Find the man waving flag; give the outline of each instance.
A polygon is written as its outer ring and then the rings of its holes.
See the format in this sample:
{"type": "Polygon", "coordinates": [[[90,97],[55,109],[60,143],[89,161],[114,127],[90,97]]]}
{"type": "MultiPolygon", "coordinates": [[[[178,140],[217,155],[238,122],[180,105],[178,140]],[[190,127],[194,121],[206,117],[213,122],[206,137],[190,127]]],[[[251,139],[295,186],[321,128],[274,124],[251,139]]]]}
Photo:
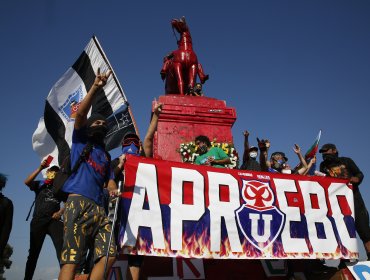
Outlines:
{"type": "Polygon", "coordinates": [[[70,152],[72,134],[75,116],[80,102],[86,94],[94,81],[98,67],[104,72],[111,68],[113,73],[112,78],[108,80],[106,86],[98,93],[89,115],[93,113],[98,113],[106,117],[109,127],[109,131],[105,140],[107,151],[119,146],[124,135],[128,132],[133,132],[137,134],[136,128],[126,97],[118,80],[96,37],[94,35],[78,59],[75,62],[55,84],[50,91],[45,103],[44,116],[40,120],[32,138],[33,148],[39,155],[42,158],[50,154],[54,157],[53,164],[61,164],[63,160],[70,152]]]}
{"type": "MultiPolygon", "coordinates": [[[[308,150],[305,155],[305,160],[308,162],[313,158],[315,157],[318,150],[319,143],[321,136],[321,130],[320,130],[317,137],[316,138],[315,142],[313,144],[308,150]]],[[[310,175],[314,175],[314,173],[316,168],[316,164],[317,163],[313,164],[307,174],[310,175]]]]}

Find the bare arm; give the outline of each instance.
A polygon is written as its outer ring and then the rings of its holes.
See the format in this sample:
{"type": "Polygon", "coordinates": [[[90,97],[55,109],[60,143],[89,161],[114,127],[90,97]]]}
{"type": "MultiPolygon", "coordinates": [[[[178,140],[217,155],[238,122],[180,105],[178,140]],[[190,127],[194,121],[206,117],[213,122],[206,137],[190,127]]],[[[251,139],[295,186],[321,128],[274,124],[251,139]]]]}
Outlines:
{"type": "Polygon", "coordinates": [[[60,208],[60,210],[54,213],[53,212],[52,219],[59,220],[60,220],[63,214],[65,209],[64,206],[60,208]]]}
{"type": "Polygon", "coordinates": [[[300,161],[301,169],[300,167],[297,171],[297,173],[301,175],[308,171],[308,167],[307,163],[302,154],[301,151],[300,147],[296,144],[294,144],[293,151],[297,154],[298,158],[300,161]]]}
{"type": "Polygon", "coordinates": [[[158,103],[155,106],[152,118],[148,130],[144,139],[143,147],[144,151],[146,157],[153,157],[153,141],[155,132],[157,129],[158,121],[160,112],[161,112],[163,105],[164,104],[158,103]]]}
{"type": "Polygon", "coordinates": [[[113,192],[118,190],[118,188],[116,182],[112,179],[111,178],[108,182],[107,186],[107,190],[111,193],[113,190],[113,192]]]}
{"type": "Polygon", "coordinates": [[[89,90],[87,94],[83,99],[80,104],[77,112],[76,115],[74,127],[75,129],[79,129],[83,127],[86,123],[87,119],[87,115],[92,105],[92,103],[95,97],[97,92],[103,87],[106,85],[108,79],[112,72],[113,71],[109,70],[105,73],[104,74],[100,74],[100,68],[98,68],[97,76],[96,77],[94,82],[92,86],[89,90]]]}
{"type": "Polygon", "coordinates": [[[265,171],[266,173],[270,167],[270,163],[268,160],[268,152],[270,145],[269,139],[264,141],[260,141],[258,142],[258,146],[260,150],[260,161],[261,171],[265,171]]]}
{"type": "Polygon", "coordinates": [[[47,159],[43,160],[39,167],[34,171],[25,179],[24,183],[29,187],[31,187],[32,182],[33,182],[39,173],[44,169],[48,167],[46,160],[47,159]]]}
{"type": "Polygon", "coordinates": [[[250,149],[249,142],[249,133],[247,130],[243,132],[244,138],[244,150],[243,159],[243,163],[249,160],[249,147],[250,149]]]}
{"type": "Polygon", "coordinates": [[[302,175],[307,175],[307,174],[312,167],[316,162],[316,154],[311,160],[310,158],[309,164],[308,162],[307,168],[303,173],[302,175]]]}
{"type": "Polygon", "coordinates": [[[215,160],[217,159],[209,158],[209,162],[212,164],[210,165],[215,164],[222,165],[226,165],[231,163],[231,161],[229,157],[222,159],[215,160]]]}
{"type": "Polygon", "coordinates": [[[122,173],[125,161],[126,161],[126,154],[122,154],[119,158],[119,162],[115,168],[114,169],[114,177],[117,178],[118,178],[118,176],[122,173]]]}

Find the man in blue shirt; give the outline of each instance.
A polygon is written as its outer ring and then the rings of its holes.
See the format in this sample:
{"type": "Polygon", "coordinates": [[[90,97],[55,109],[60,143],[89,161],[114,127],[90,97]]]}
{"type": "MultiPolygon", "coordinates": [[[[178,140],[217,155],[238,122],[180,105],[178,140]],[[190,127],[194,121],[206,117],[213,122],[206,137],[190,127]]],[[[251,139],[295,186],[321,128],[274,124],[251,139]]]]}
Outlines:
{"type": "Polygon", "coordinates": [[[63,187],[63,191],[69,194],[65,204],[64,221],[64,240],[61,258],[62,267],[59,275],[59,279],[74,279],[75,271],[83,256],[90,244],[94,244],[94,266],[89,277],[91,279],[104,279],[104,269],[107,250],[109,250],[109,254],[107,272],[115,261],[116,251],[116,245],[113,241],[108,248],[111,231],[111,226],[105,212],[103,205],[103,188],[107,187],[111,195],[117,195],[117,186],[113,179],[113,173],[110,168],[110,157],[105,150],[104,139],[107,133],[108,129],[104,116],[94,114],[87,120],[87,115],[97,94],[106,84],[111,72],[110,70],[104,74],[100,74],[100,68],[98,72],[94,82],[87,94],[81,102],[76,115],[72,139],[71,158],[71,167],[75,165],[84,153],[83,161],[76,172],[72,174],[63,187]]]}

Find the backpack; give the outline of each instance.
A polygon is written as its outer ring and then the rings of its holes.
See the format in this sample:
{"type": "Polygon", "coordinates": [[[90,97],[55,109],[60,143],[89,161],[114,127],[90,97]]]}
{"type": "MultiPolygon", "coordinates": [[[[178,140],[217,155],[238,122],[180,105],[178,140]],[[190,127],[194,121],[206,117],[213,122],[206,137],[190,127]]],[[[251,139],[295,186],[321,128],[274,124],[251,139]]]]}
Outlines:
{"type": "Polygon", "coordinates": [[[70,155],[66,156],[64,160],[60,167],[60,170],[57,172],[53,181],[53,191],[56,198],[60,201],[66,202],[66,201],[68,197],[68,193],[67,193],[62,190],[65,183],[69,178],[72,174],[76,172],[80,166],[82,162],[86,160],[93,147],[92,143],[88,143],[84,148],[78,160],[73,168],[71,168],[71,159],[70,155]]]}

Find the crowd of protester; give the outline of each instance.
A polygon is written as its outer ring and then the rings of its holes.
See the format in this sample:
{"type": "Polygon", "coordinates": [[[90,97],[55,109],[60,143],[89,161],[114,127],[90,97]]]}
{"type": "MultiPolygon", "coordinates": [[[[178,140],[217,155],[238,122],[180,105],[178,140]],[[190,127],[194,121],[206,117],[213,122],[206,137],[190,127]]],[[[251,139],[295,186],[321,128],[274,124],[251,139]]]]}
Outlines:
{"type": "MultiPolygon", "coordinates": [[[[118,200],[119,188],[123,180],[123,169],[127,154],[153,157],[153,140],[162,106],[162,104],[155,104],[153,116],[143,143],[135,133],[128,133],[123,138],[121,155],[113,160],[105,149],[104,140],[108,130],[105,118],[97,113],[87,117],[98,91],[106,84],[111,72],[102,73],[98,72],[94,83],[82,101],[76,114],[71,149],[71,166],[79,165],[63,186],[63,191],[70,194],[63,204],[53,191],[53,181],[60,167],[54,166],[49,167],[47,161],[43,160],[38,168],[25,178],[25,183],[35,195],[33,216],[30,225],[30,244],[24,279],[32,279],[46,234],[50,236],[54,245],[57,259],[61,266],[59,279],[74,279],[79,275],[89,275],[89,279],[103,279],[115,261],[117,253],[117,246],[113,237],[117,237],[117,230],[113,231],[115,204],[118,200]],[[35,180],[40,172],[46,168],[46,180],[35,180]]],[[[334,144],[325,144],[320,149],[323,159],[320,165],[320,171],[316,171],[315,175],[346,178],[353,184],[356,229],[365,247],[369,260],[370,258],[370,238],[369,217],[359,187],[363,179],[363,174],[351,158],[339,156],[338,150],[334,144]]],[[[292,149],[298,158],[298,164],[292,169],[284,152],[276,151],[270,154],[271,144],[269,140],[258,140],[257,146],[249,146],[249,131],[244,131],[244,152],[240,169],[246,170],[290,174],[308,175],[316,162],[316,156],[307,161],[296,143],[292,149]]],[[[220,147],[212,147],[209,137],[200,135],[195,138],[198,155],[195,159],[194,164],[223,168],[232,161],[220,147]]],[[[0,257],[2,256],[12,228],[13,203],[0,192],[0,257]]],[[[139,279],[144,257],[131,255],[128,258],[128,279],[139,279]]],[[[6,175],[0,174],[0,191],[4,188],[7,180],[6,175]]]]}
{"type": "MultiPolygon", "coordinates": [[[[271,154],[268,159],[269,151],[271,145],[269,140],[259,140],[257,137],[258,145],[258,149],[252,145],[250,148],[248,138],[249,132],[245,131],[243,162],[240,169],[278,173],[304,175],[309,175],[324,176],[347,179],[353,185],[354,203],[355,227],[358,234],[364,245],[368,260],[370,260],[370,236],[369,215],[361,194],[359,190],[359,186],[363,179],[364,175],[352,159],[347,157],[339,157],[339,153],[335,144],[329,143],[323,145],[319,151],[322,156],[322,161],[320,165],[319,171],[314,170],[310,172],[312,168],[315,168],[316,156],[309,158],[308,164],[305,158],[302,154],[299,146],[295,143],[293,150],[298,157],[299,164],[292,169],[288,163],[288,159],[283,152],[278,151],[271,154]],[[258,150],[260,151],[259,163],[256,161],[258,150]]],[[[312,268],[322,271],[331,270],[318,260],[313,260],[306,262],[311,269],[308,274],[313,273],[312,268]]],[[[289,279],[293,279],[293,272],[291,261],[287,260],[287,266],[289,279]]],[[[340,263],[339,268],[345,268],[345,262],[343,259],[340,263]]]]}

